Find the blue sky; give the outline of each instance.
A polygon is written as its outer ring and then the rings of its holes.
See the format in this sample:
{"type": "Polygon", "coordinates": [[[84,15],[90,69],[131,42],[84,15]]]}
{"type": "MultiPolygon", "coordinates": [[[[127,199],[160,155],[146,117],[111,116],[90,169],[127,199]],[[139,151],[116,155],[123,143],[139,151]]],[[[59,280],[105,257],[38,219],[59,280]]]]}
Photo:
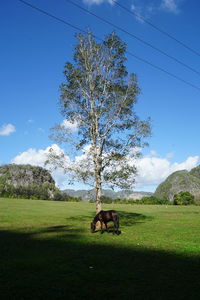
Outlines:
{"type": "MultiPolygon", "coordinates": [[[[137,163],[139,174],[137,180],[136,190],[154,191],[157,185],[171,173],[177,170],[184,169],[189,170],[199,164],[200,156],[200,141],[199,137],[200,121],[199,115],[200,107],[200,75],[188,68],[193,68],[196,72],[200,72],[200,56],[190,51],[166,36],[155,30],[140,18],[140,16],[176,38],[200,54],[200,41],[199,36],[200,20],[199,16],[200,6],[199,1],[179,0],[118,0],[119,3],[138,15],[138,18],[122,9],[111,0],[72,0],[84,8],[125,30],[121,31],[82,11],[65,0],[28,0],[26,1],[84,30],[90,28],[96,36],[102,38],[114,30],[127,43],[127,51],[132,53],[142,58],[189,83],[184,83],[131,56],[127,55],[127,67],[129,72],[136,73],[141,91],[136,109],[139,116],[143,119],[151,116],[153,128],[152,136],[149,140],[149,147],[143,150],[143,156],[137,163]],[[180,61],[190,67],[187,68],[152,48],[138,41],[124,31],[128,32],[134,35],[180,61]]],[[[15,163],[30,163],[36,165],[43,165],[46,151],[54,142],[49,139],[50,130],[55,124],[63,121],[58,109],[59,85],[64,81],[63,72],[64,64],[68,61],[72,61],[74,47],[76,43],[75,35],[78,31],[27,6],[18,0],[9,0],[1,3],[0,16],[1,45],[0,56],[0,77],[1,87],[0,92],[1,106],[0,129],[0,164],[15,163]]],[[[58,184],[61,188],[67,187],[67,183],[61,171],[53,174],[58,184]]],[[[83,184],[75,184],[74,189],[83,188],[83,184]]],[[[60,150],[61,145],[54,145],[55,149],[60,150]]]]}

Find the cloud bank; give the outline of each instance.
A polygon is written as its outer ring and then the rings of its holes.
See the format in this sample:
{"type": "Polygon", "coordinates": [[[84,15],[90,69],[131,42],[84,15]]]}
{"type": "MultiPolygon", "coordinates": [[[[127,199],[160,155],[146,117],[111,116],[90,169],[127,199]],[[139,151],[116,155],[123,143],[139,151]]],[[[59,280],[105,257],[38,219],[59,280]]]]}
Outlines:
{"type": "MultiPolygon", "coordinates": [[[[149,156],[144,157],[131,162],[135,163],[138,170],[138,174],[136,178],[136,184],[135,189],[137,190],[154,191],[158,184],[159,184],[163,181],[172,173],[179,170],[188,170],[188,171],[197,166],[200,158],[199,156],[190,156],[184,161],[179,163],[170,161],[172,154],[168,155],[163,158],[158,157],[156,151],[151,151],[149,156]]],[[[54,144],[52,146],[45,149],[29,149],[13,158],[12,163],[21,164],[28,164],[40,166],[44,167],[44,164],[47,158],[47,154],[50,148],[53,148],[54,151],[59,154],[63,154],[64,152],[58,145],[54,144]]],[[[62,169],[58,169],[52,173],[57,185],[62,189],[69,188],[68,183],[69,178],[67,178],[62,169]]],[[[66,154],[65,158],[66,163],[71,164],[76,164],[84,158],[87,153],[87,148],[84,153],[75,157],[75,161],[73,163],[67,155],[66,154]]],[[[80,184],[81,188],[84,187],[80,184]]],[[[78,185],[75,186],[78,188],[78,185]]]]}

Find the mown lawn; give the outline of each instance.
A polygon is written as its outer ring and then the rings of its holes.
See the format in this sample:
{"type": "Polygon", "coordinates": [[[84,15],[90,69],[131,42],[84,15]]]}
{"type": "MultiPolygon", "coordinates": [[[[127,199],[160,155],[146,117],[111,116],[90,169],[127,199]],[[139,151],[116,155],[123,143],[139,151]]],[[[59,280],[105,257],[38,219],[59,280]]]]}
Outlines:
{"type": "Polygon", "coordinates": [[[104,205],[104,209],[116,209],[120,213],[121,232],[119,236],[108,233],[100,234],[99,232],[91,234],[89,229],[91,221],[95,213],[94,204],[12,199],[0,199],[0,299],[121,299],[171,299],[200,299],[200,207],[194,206],[186,207],[170,206],[104,205]]]}

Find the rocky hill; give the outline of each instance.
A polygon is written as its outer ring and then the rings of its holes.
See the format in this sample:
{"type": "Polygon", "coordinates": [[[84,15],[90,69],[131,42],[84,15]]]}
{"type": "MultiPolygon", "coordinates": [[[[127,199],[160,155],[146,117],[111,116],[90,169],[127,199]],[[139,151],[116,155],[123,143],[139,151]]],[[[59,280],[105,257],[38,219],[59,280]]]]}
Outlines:
{"type": "Polygon", "coordinates": [[[7,184],[13,185],[14,187],[19,186],[42,185],[45,183],[50,183],[55,185],[55,182],[50,173],[45,169],[41,167],[28,165],[22,165],[11,164],[7,165],[4,165],[0,166],[0,177],[1,181],[3,181],[7,184]]]}
{"type": "MultiPolygon", "coordinates": [[[[150,196],[154,193],[146,192],[135,192],[128,190],[124,190],[116,192],[112,190],[108,189],[103,189],[102,193],[104,197],[105,196],[114,199],[120,198],[121,199],[140,199],[145,196],[150,196]]],[[[79,197],[86,201],[95,199],[95,189],[87,190],[79,190],[67,189],[63,191],[63,192],[70,196],[75,197],[79,197]]]]}
{"type": "Polygon", "coordinates": [[[44,197],[50,199],[54,197],[54,193],[59,191],[58,190],[55,185],[55,182],[50,173],[45,169],[37,166],[9,164],[10,165],[4,165],[0,166],[0,194],[3,196],[10,196],[14,195],[18,196],[23,195],[28,197],[34,196],[37,198],[44,197]]]}
{"type": "Polygon", "coordinates": [[[194,168],[190,171],[183,170],[172,173],[167,179],[158,186],[156,190],[154,195],[157,197],[163,198],[168,200],[173,201],[174,194],[175,194],[181,191],[187,191],[194,195],[195,197],[196,202],[200,202],[200,166],[194,168]]]}

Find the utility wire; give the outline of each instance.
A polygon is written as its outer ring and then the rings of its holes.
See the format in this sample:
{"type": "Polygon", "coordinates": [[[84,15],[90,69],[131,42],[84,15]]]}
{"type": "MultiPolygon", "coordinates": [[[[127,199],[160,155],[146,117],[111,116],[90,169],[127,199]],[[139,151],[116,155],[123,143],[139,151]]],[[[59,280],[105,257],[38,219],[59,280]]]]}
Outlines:
{"type": "Polygon", "coordinates": [[[200,53],[189,46],[176,38],[167,32],[150,22],[142,16],[124,6],[117,1],[115,0],[111,0],[113,3],[117,5],[121,8],[126,11],[130,14],[140,19],[147,24],[164,35],[180,44],[181,45],[185,48],[198,56],[200,56],[200,53]]]}
{"type": "Polygon", "coordinates": [[[183,62],[160,49],[148,42],[144,40],[132,33],[113,23],[102,17],[101,17],[85,8],[71,0],[65,0],[75,6],[81,10],[91,15],[105,23],[128,35],[132,38],[137,40],[147,46],[150,47],[160,53],[171,59],[177,63],[178,63],[186,68],[200,76],[200,72],[193,68],[183,62]]]}
{"type": "Polygon", "coordinates": [[[60,18],[55,16],[48,12],[35,6],[30,3],[23,0],[17,0],[28,6],[52,18],[69,26],[73,28],[74,29],[81,31],[84,33],[88,33],[84,30],[83,30],[76,26],[60,18]]]}
{"type": "MultiPolygon", "coordinates": [[[[162,68],[154,64],[153,64],[147,60],[136,55],[131,52],[127,51],[126,52],[127,54],[147,64],[160,71],[190,86],[191,87],[196,89],[200,91],[200,87],[197,86],[189,82],[174,74],[169,72],[162,68]]],[[[30,3],[23,0],[17,0],[20,2],[29,7],[58,21],[74,29],[87,34],[87,31],[84,30],[79,27],[68,22],[60,18],[55,16],[50,13],[31,4],[30,3]]],[[[103,41],[104,40],[94,35],[95,38],[101,41],[103,41]]]]}

